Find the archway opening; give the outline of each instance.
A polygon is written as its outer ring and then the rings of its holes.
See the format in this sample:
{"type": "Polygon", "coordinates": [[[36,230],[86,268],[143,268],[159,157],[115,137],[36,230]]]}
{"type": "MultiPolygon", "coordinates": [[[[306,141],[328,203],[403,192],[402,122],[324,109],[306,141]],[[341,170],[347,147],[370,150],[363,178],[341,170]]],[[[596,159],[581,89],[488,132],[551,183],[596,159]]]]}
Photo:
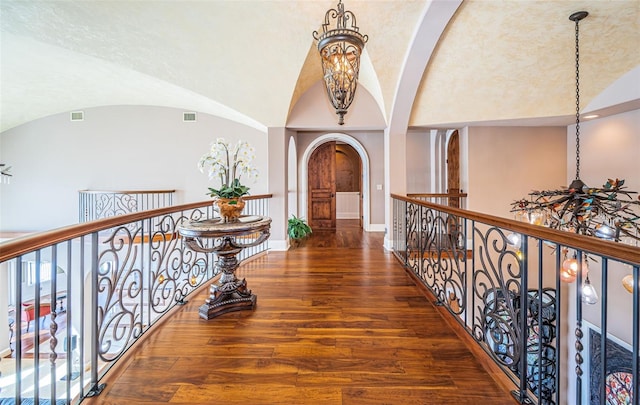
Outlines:
{"type": "Polygon", "coordinates": [[[320,136],[310,143],[304,152],[301,163],[302,174],[300,180],[300,185],[302,188],[300,195],[300,203],[299,208],[302,216],[309,218],[308,208],[309,178],[309,161],[313,152],[322,145],[328,142],[336,142],[337,144],[348,145],[355,151],[360,159],[361,164],[360,179],[361,188],[360,193],[360,209],[359,214],[361,218],[361,226],[364,231],[371,231],[370,214],[370,163],[368,155],[362,144],[354,138],[346,134],[340,133],[331,133],[320,136]]]}

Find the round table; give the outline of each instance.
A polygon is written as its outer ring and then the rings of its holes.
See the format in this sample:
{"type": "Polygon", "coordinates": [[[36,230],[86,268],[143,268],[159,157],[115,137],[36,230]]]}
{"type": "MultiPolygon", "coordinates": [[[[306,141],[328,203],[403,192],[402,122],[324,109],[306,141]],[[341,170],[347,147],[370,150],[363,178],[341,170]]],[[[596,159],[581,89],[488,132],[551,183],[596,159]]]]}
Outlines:
{"type": "Polygon", "coordinates": [[[228,312],[255,308],[257,298],[247,287],[246,279],[238,280],[234,273],[239,264],[237,256],[244,248],[258,245],[269,238],[271,218],[261,216],[243,215],[235,222],[222,222],[221,218],[216,218],[197,221],[182,221],[177,228],[188,247],[197,252],[212,253],[217,254],[216,271],[221,274],[220,279],[210,287],[210,296],[199,309],[200,317],[207,320],[228,312]]]}

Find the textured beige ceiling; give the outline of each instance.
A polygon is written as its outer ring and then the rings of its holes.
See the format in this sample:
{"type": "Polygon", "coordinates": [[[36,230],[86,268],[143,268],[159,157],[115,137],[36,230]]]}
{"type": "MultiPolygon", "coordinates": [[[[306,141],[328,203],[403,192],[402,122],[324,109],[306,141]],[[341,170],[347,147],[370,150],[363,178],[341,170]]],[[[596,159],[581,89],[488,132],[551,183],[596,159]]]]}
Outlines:
{"type": "MultiPolygon", "coordinates": [[[[322,77],[311,32],[319,28],[327,9],[335,7],[336,0],[244,0],[164,1],[146,0],[114,1],[0,1],[1,56],[0,131],[52,114],[103,105],[161,105],[216,114],[262,129],[285,126],[289,112],[301,96],[322,77]]],[[[363,64],[362,84],[372,93],[389,121],[401,75],[418,74],[423,77],[410,120],[410,125],[423,126],[447,122],[551,116],[571,113],[573,44],[573,25],[567,18],[571,12],[584,8],[592,13],[581,25],[583,93],[584,105],[621,75],[640,63],[640,0],[553,0],[468,0],[463,3],[449,25],[425,73],[403,71],[404,55],[422,38],[412,38],[428,1],[422,0],[345,0],[345,8],[356,13],[361,31],[369,36],[365,54],[371,63],[363,64]]]]}
{"type": "MultiPolygon", "coordinates": [[[[579,24],[580,54],[581,108],[625,73],[640,64],[640,0],[602,1],[551,1],[511,0],[507,1],[467,1],[463,3],[449,25],[423,77],[411,118],[411,125],[430,125],[444,123],[557,116],[575,113],[575,24],[567,18],[575,11],[587,10],[590,15],[579,24]]],[[[640,82],[636,90],[640,93],[640,82]]]]}

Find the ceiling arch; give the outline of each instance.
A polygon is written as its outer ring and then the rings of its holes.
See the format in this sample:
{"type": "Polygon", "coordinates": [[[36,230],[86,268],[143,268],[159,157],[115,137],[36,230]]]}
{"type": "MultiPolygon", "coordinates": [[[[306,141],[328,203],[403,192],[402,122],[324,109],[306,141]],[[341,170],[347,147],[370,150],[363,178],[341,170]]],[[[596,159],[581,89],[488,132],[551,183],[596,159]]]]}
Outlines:
{"type": "MultiPolygon", "coordinates": [[[[37,1],[3,0],[0,4],[0,131],[55,113],[103,105],[144,104],[176,107],[219,115],[259,128],[285,127],[297,102],[322,76],[312,36],[329,8],[335,8],[336,0],[159,1],[37,1]]],[[[360,88],[368,91],[388,125],[433,126],[494,120],[525,119],[571,114],[573,91],[573,34],[569,14],[582,8],[591,14],[581,24],[581,55],[582,97],[585,104],[640,63],[640,1],[561,0],[501,1],[464,0],[440,37],[439,28],[423,25],[425,10],[449,1],[413,0],[345,0],[345,8],[356,13],[361,31],[370,37],[365,49],[370,62],[363,65],[360,88]],[[439,38],[427,65],[415,70],[406,63],[409,54],[434,33],[439,38]],[[409,115],[409,119],[393,120],[392,116],[409,115]]]]}

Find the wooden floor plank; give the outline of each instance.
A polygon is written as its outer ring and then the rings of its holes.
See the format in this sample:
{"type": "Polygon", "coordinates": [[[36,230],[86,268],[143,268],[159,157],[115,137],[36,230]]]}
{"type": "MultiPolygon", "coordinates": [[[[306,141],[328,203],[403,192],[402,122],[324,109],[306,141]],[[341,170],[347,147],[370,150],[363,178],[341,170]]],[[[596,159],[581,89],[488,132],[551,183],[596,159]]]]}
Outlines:
{"type": "Polygon", "coordinates": [[[104,379],[108,386],[100,396],[84,401],[89,404],[280,404],[513,404],[517,403],[483,368],[481,363],[460,339],[391,254],[382,250],[382,233],[363,233],[357,228],[339,226],[335,232],[317,232],[300,247],[288,252],[271,252],[262,258],[242,265],[237,274],[259,298],[255,310],[228,313],[208,321],[198,318],[198,308],[207,296],[206,291],[194,297],[133,349],[123,366],[114,368],[104,379]]]}

